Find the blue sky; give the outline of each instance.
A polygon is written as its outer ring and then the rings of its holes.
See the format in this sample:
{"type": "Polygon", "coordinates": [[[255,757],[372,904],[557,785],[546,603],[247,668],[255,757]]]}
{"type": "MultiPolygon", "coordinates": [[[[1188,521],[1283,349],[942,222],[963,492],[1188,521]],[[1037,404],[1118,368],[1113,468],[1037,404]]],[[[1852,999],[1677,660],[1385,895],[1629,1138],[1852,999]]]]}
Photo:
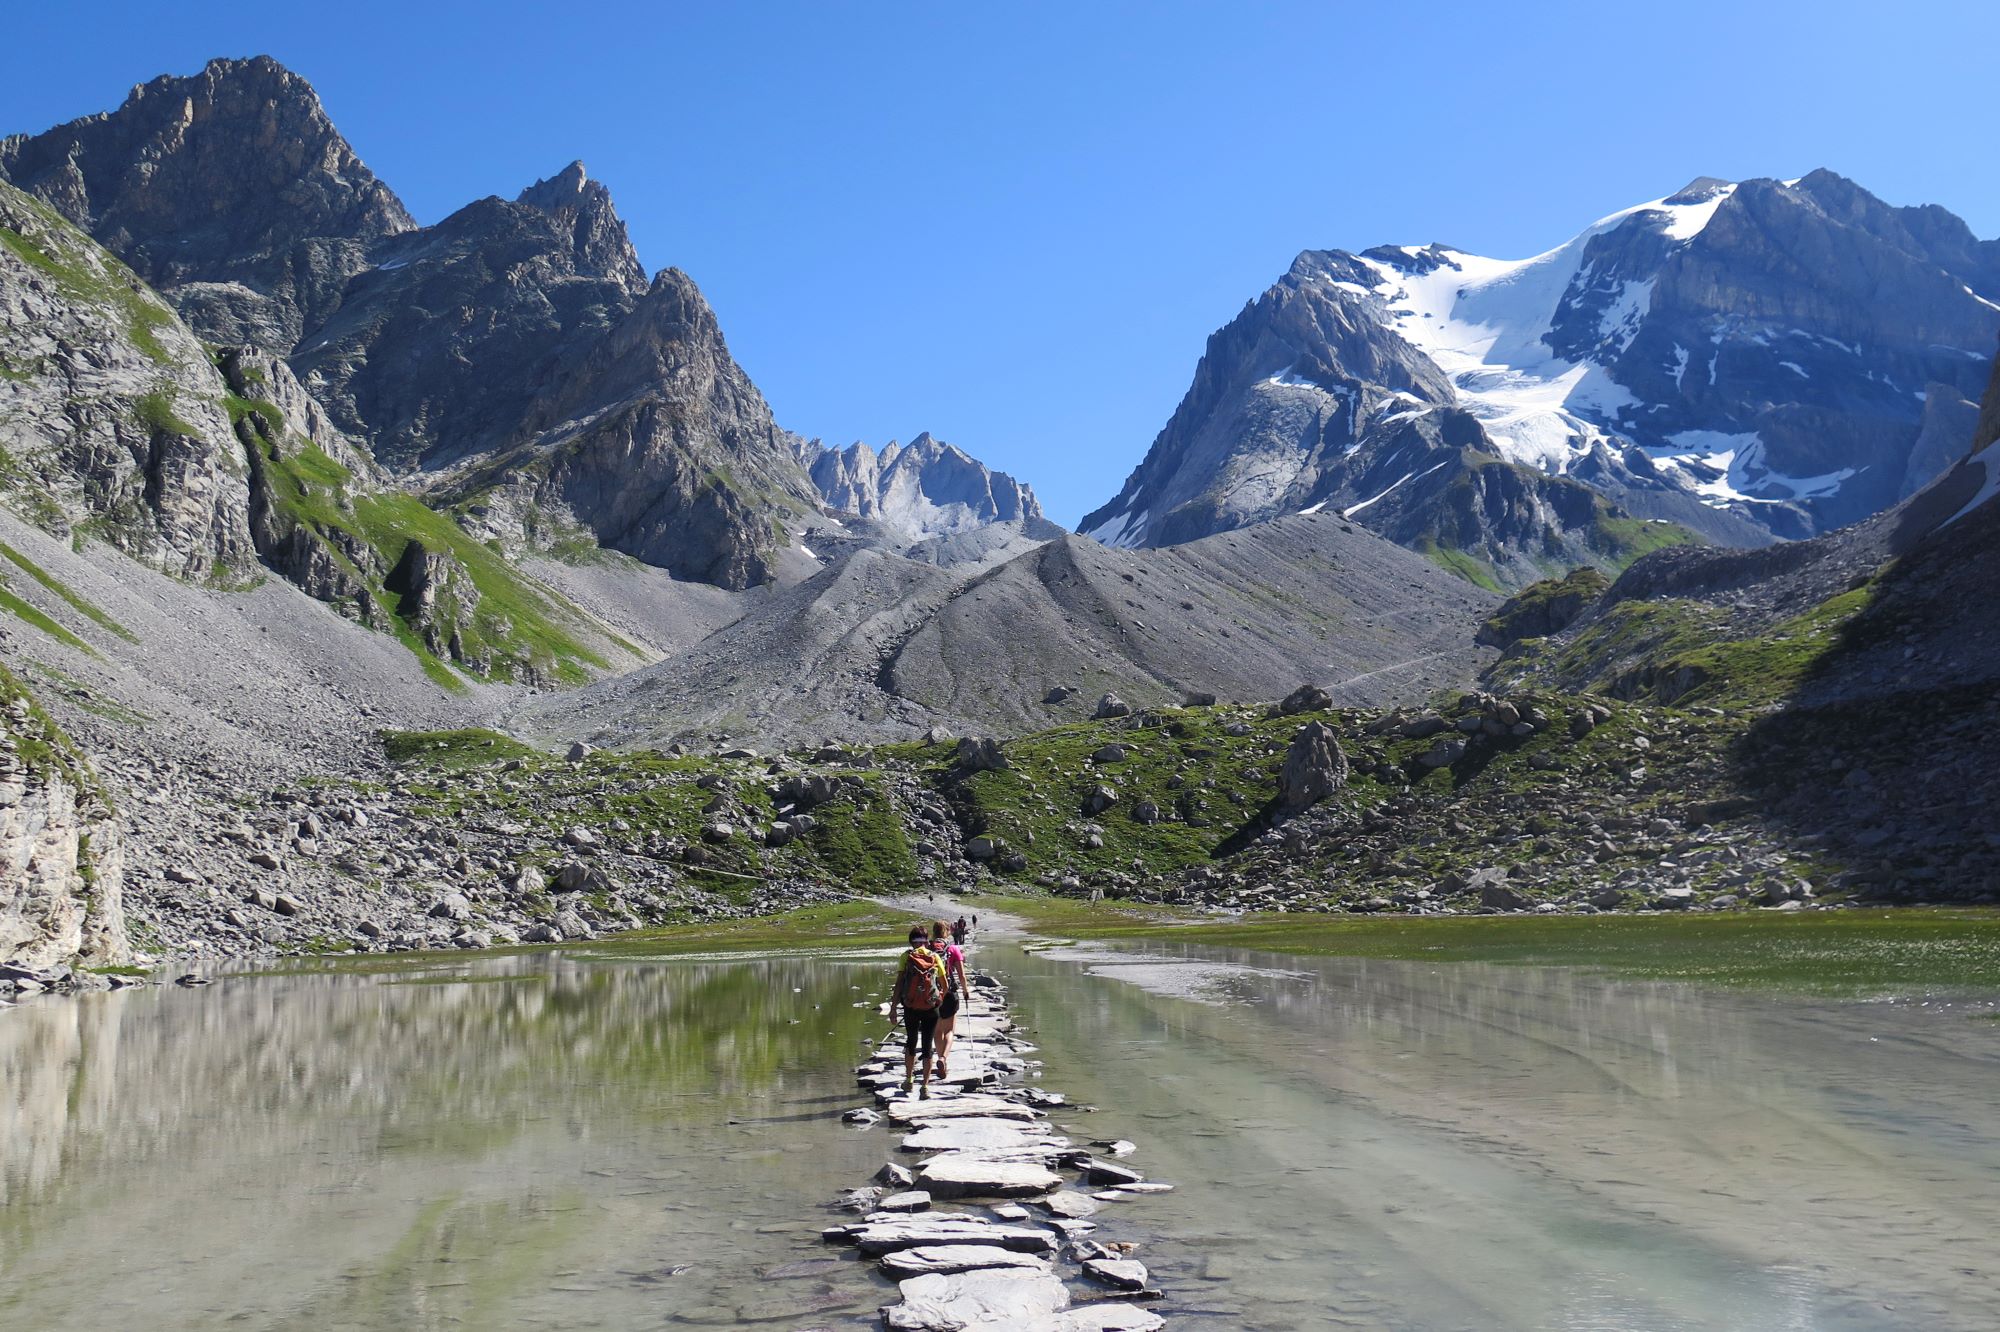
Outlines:
{"type": "Polygon", "coordinates": [[[675,264],[693,275],[717,309],[732,349],[789,428],[836,443],[908,437],[927,429],[1035,485],[1052,517],[1069,524],[1114,493],[1186,390],[1206,337],[1283,272],[1299,249],[1440,241],[1503,257],[1539,252],[1613,209],[1668,193],[1696,175],[1791,177],[1824,164],[1897,204],[1943,203],[1988,238],[2000,234],[2000,107],[1990,79],[2000,8],[1989,3],[1363,4],[942,5],[376,4],[253,6],[196,3],[16,7],[0,59],[0,133],[33,130],[116,105],[131,85],[163,72],[191,73],[212,55],[271,54],[310,79],[358,152],[427,223],[486,193],[509,196],[578,157],[611,188],[649,270],[675,264]]]}

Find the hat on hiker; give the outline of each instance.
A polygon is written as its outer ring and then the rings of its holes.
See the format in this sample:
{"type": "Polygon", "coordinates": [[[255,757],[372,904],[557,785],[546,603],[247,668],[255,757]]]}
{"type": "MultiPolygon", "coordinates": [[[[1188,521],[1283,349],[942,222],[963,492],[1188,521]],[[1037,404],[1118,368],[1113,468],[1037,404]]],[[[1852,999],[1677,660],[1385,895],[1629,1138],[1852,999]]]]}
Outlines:
{"type": "Polygon", "coordinates": [[[929,937],[928,933],[922,925],[912,926],[908,933],[907,940],[913,945],[926,943],[929,937]]]}

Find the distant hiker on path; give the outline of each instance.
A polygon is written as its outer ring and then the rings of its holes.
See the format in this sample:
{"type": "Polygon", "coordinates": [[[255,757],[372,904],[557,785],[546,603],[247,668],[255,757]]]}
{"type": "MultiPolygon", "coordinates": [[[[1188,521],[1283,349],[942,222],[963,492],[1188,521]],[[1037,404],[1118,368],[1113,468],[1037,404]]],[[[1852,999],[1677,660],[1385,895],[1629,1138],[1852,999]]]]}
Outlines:
{"type": "Polygon", "coordinates": [[[889,1017],[892,1025],[897,1022],[900,1009],[905,1032],[905,1074],[901,1087],[907,1094],[912,1088],[920,1052],[923,1063],[921,1099],[928,1099],[932,1050],[941,1012],[951,988],[944,959],[930,948],[926,928],[916,924],[908,933],[909,948],[901,957],[889,1004],[889,1017]]]}
{"type": "Polygon", "coordinates": [[[966,941],[968,926],[965,917],[961,916],[952,924],[951,933],[953,943],[962,947],[966,941]]]}
{"type": "Polygon", "coordinates": [[[941,1079],[945,1076],[947,1059],[955,1030],[955,1019],[968,990],[963,951],[958,942],[945,943],[946,927],[942,921],[934,921],[931,927],[930,949],[942,957],[946,970],[948,993],[939,1011],[936,1038],[935,1076],[941,1079]]]}

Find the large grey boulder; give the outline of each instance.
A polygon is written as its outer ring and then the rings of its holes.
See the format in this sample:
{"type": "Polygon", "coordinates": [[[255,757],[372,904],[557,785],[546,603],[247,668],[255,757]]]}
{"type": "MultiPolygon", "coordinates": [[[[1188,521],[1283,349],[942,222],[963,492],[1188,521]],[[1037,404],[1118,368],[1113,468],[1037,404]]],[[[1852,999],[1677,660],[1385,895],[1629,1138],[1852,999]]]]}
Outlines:
{"type": "Polygon", "coordinates": [[[999,740],[992,737],[969,737],[960,738],[955,755],[956,766],[961,772],[970,773],[1001,770],[1009,765],[999,740]]]}
{"type": "Polygon", "coordinates": [[[1345,785],[1350,767],[1333,728],[1322,721],[1306,723],[1294,736],[1279,775],[1276,813],[1281,817],[1289,817],[1328,797],[1345,785]]]}

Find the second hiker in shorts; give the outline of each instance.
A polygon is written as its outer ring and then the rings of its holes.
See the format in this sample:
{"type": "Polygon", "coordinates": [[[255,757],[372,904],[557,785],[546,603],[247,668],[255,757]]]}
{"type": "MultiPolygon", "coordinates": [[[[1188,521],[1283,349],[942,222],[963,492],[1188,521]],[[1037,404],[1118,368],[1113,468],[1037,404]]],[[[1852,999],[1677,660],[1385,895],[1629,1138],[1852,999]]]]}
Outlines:
{"type": "Polygon", "coordinates": [[[905,1074],[901,1089],[907,1093],[912,1089],[920,1055],[922,1062],[922,1099],[928,1099],[933,1044],[941,1010],[951,987],[943,958],[929,947],[927,930],[921,925],[911,927],[908,936],[909,948],[901,957],[889,1004],[889,1018],[893,1025],[901,1012],[905,1033],[905,1074]]]}
{"type": "Polygon", "coordinates": [[[941,920],[932,923],[929,945],[932,952],[939,955],[945,966],[948,993],[939,1011],[936,1035],[936,1058],[934,1075],[941,1080],[945,1075],[947,1058],[954,1034],[956,1017],[968,991],[962,948],[956,943],[947,943],[945,937],[947,928],[941,920]]]}

